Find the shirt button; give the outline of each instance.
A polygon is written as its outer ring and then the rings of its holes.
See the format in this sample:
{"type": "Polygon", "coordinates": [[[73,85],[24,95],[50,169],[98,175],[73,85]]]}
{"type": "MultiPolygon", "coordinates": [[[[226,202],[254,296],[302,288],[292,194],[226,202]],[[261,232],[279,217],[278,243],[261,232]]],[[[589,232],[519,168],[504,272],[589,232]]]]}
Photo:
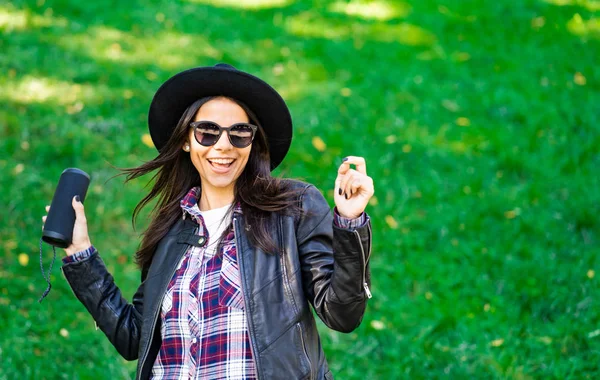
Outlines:
{"type": "Polygon", "coordinates": [[[192,342],[194,345],[197,341],[197,339],[195,336],[192,340],[192,342]]]}

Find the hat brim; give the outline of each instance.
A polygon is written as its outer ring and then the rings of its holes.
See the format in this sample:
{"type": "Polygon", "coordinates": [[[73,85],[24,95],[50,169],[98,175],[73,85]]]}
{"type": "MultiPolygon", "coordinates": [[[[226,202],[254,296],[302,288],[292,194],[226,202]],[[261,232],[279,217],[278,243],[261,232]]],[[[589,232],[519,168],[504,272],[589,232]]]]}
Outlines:
{"type": "Polygon", "coordinates": [[[261,79],[227,65],[220,65],[212,67],[200,67],[187,70],[175,75],[162,84],[155,94],[151,103],[148,118],[150,135],[155,146],[159,151],[165,146],[185,110],[198,99],[209,96],[223,96],[232,98],[240,101],[247,105],[255,114],[267,137],[269,148],[271,171],[280,164],[287,153],[291,144],[292,136],[292,119],[288,108],[285,102],[275,89],[261,79]]]}

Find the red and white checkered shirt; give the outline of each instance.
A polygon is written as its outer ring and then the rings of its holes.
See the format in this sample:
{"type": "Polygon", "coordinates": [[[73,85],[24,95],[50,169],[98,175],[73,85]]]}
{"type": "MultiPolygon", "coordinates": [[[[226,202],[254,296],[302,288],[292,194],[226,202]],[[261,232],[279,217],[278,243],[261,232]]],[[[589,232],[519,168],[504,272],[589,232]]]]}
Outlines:
{"type": "MultiPolygon", "coordinates": [[[[211,256],[206,249],[212,239],[220,238],[209,236],[206,244],[202,247],[190,246],[184,255],[180,264],[169,284],[163,300],[161,314],[161,330],[162,342],[160,350],[152,369],[152,378],[161,379],[256,379],[248,331],[233,229],[230,229],[219,250],[211,256]]],[[[197,204],[200,188],[193,188],[181,202],[184,215],[188,214],[199,224],[195,234],[201,236],[208,236],[207,229],[197,204]]],[[[239,205],[234,208],[234,213],[242,213],[239,205]]]]}

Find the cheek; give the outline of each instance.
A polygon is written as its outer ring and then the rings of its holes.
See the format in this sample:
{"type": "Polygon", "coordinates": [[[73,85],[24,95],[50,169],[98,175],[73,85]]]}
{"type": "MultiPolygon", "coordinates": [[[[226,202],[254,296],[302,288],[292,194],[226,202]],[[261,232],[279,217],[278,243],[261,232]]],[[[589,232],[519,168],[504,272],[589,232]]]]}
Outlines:
{"type": "Polygon", "coordinates": [[[199,170],[200,166],[200,162],[198,158],[193,155],[190,158],[192,163],[195,168],[199,170]]]}
{"type": "Polygon", "coordinates": [[[190,159],[194,167],[199,171],[202,166],[203,159],[202,157],[205,153],[201,151],[195,147],[191,150],[190,155],[190,159]]]}
{"type": "Polygon", "coordinates": [[[250,149],[248,149],[248,151],[246,155],[244,156],[243,163],[241,166],[241,171],[245,170],[246,167],[248,163],[250,155],[250,149]]]}

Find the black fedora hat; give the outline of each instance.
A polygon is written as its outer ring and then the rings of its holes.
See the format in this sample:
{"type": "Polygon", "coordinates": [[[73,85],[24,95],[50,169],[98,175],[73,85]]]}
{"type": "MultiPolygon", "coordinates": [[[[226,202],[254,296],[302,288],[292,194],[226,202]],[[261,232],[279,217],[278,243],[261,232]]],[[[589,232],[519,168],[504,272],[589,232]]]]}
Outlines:
{"type": "Polygon", "coordinates": [[[214,66],[193,68],[182,72],[175,75],[162,84],[154,96],[150,106],[148,120],[150,135],[155,146],[159,151],[165,146],[185,110],[198,99],[209,96],[224,96],[238,100],[245,104],[254,112],[266,135],[268,143],[272,170],[280,164],[288,151],[292,140],[292,122],[289,110],[285,102],[273,87],[257,77],[237,69],[230,65],[220,63],[214,66]]]}

